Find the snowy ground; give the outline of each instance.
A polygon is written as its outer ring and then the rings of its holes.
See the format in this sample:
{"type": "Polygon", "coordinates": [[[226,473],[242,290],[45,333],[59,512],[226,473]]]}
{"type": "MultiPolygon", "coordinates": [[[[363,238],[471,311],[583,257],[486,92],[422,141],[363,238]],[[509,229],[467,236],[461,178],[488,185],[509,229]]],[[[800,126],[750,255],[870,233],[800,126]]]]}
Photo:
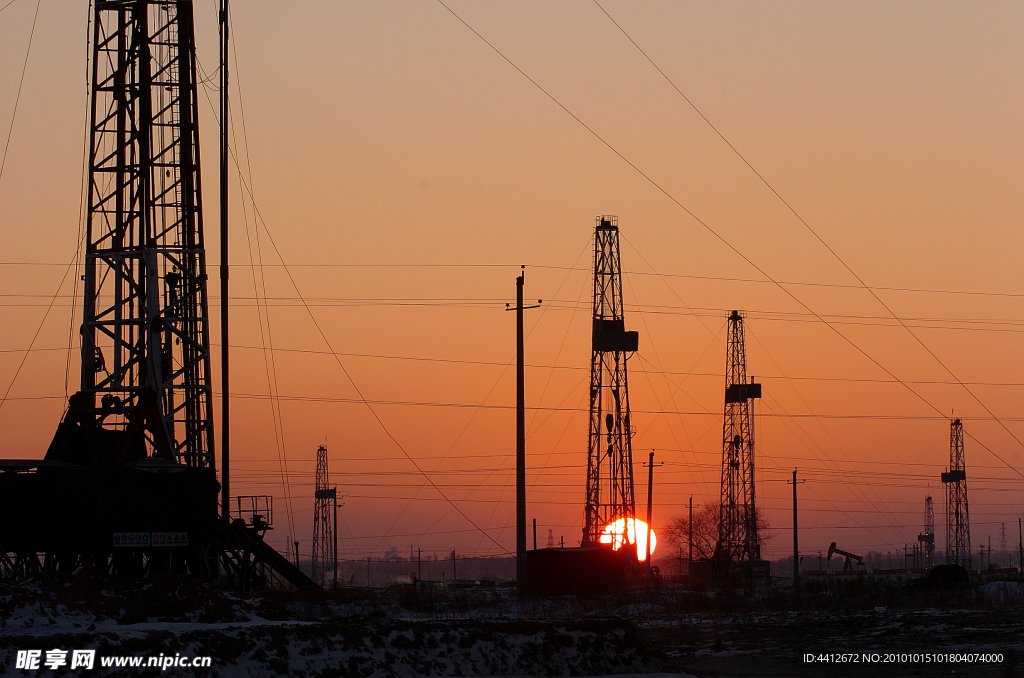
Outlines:
{"type": "Polygon", "coordinates": [[[0,675],[61,675],[372,676],[460,675],[467,676],[624,675],[697,676],[926,676],[1024,676],[1024,601],[1024,585],[1010,582],[993,582],[950,594],[911,595],[897,589],[821,593],[785,610],[785,599],[758,592],[723,594],[660,591],[593,599],[567,598],[518,600],[511,590],[448,592],[350,589],[338,600],[301,599],[293,595],[239,596],[166,575],[143,583],[115,582],[89,574],[0,585],[0,675]],[[22,672],[15,668],[17,650],[97,649],[97,656],[212,656],[212,668],[135,668],[22,672]],[[1001,655],[998,662],[930,663],[912,656],[939,652],[1001,655]],[[818,657],[838,654],[858,661],[824,662],[818,657]],[[955,604],[927,606],[933,600],[955,604]]]}

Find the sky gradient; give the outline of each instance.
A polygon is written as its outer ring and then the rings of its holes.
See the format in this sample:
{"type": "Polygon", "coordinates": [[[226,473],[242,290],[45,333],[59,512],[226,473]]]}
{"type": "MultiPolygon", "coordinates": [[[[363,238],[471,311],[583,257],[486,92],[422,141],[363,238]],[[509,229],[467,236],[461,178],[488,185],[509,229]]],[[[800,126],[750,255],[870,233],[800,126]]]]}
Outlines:
{"type": "MultiPolygon", "coordinates": [[[[232,174],[233,491],[275,496],[275,546],[296,539],[309,551],[315,447],[328,442],[333,480],[345,497],[340,519],[343,557],[364,557],[417,545],[427,553],[495,554],[514,549],[515,323],[504,302],[513,301],[519,264],[526,264],[526,297],[545,301],[527,316],[528,510],[544,546],[548,531],[574,545],[581,536],[584,488],[592,238],[595,214],[616,214],[621,228],[627,328],[640,331],[640,352],[629,361],[638,496],[647,496],[640,461],[656,450],[655,523],[718,497],[727,312],[746,311],[748,371],[765,385],[756,425],[759,503],[772,527],[764,554],[775,559],[792,552],[790,471],[801,469],[801,549],[900,550],[922,530],[924,495],[935,497],[938,552],[945,547],[941,472],[948,462],[949,414],[964,418],[973,550],[1013,524],[1024,508],[1024,424],[1022,221],[1024,214],[1024,7],[1019,3],[630,3],[602,0],[603,7],[779,194],[914,333],[901,326],[673,88],[594,2],[445,3],[537,84],[530,82],[437,1],[411,2],[234,2],[234,145],[251,197],[232,174]],[[407,452],[467,517],[426,483],[407,452]],[[406,452],[384,433],[353,382],[406,452]]],[[[6,392],[38,328],[33,347],[0,410],[0,457],[41,458],[63,411],[74,272],[53,297],[74,253],[79,214],[86,84],[86,4],[42,1],[0,187],[0,387],[6,392]]],[[[36,2],[19,0],[0,14],[0,133],[10,126],[36,2]]],[[[201,124],[209,261],[217,261],[216,91],[201,88],[201,124]]],[[[215,2],[196,0],[198,55],[207,75],[216,70],[215,2]]],[[[77,353],[71,353],[71,384],[77,381],[77,353]]]]}

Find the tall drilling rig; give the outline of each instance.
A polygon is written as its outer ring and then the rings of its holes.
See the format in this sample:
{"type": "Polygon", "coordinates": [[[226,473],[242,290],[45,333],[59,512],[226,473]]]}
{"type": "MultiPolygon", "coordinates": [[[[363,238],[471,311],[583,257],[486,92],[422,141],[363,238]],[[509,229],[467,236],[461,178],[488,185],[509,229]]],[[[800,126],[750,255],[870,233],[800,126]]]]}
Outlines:
{"type": "Polygon", "coordinates": [[[755,497],[755,460],[753,400],[761,397],[761,385],[747,378],[743,316],[735,309],[728,318],[725,404],[721,482],[721,500],[719,526],[719,561],[723,571],[728,571],[734,564],[761,560],[755,497]]]}
{"type": "Polygon", "coordinates": [[[597,545],[604,527],[620,519],[635,518],[635,502],[631,440],[632,436],[627,379],[627,354],[638,349],[638,332],[625,330],[623,308],[622,277],[617,217],[600,215],[596,220],[594,251],[594,270],[592,340],[586,505],[582,544],[586,546],[597,545]]]}
{"type": "Polygon", "coordinates": [[[198,104],[192,3],[134,0],[95,2],[92,18],[87,213],[85,223],[80,381],[42,461],[7,460],[2,469],[0,544],[17,553],[21,569],[73,569],[85,563],[128,575],[165,568],[216,577],[217,561],[213,547],[217,517],[206,265],[199,163],[198,104]],[[47,554],[40,565],[36,552],[47,554]]]}
{"type": "Polygon", "coordinates": [[[336,538],[337,520],[336,489],[329,486],[328,454],[326,446],[320,445],[317,450],[315,483],[312,554],[311,559],[312,579],[321,586],[326,586],[330,583],[337,584],[337,561],[336,538]],[[331,513],[334,509],[333,522],[331,513]]]}
{"type": "Polygon", "coordinates": [[[946,516],[946,563],[959,565],[971,569],[971,554],[969,520],[963,429],[961,419],[956,419],[951,422],[950,437],[950,458],[948,471],[941,473],[941,481],[945,485],[947,501],[946,516]]]}
{"type": "Polygon", "coordinates": [[[47,459],[108,464],[151,456],[193,467],[214,466],[207,286],[199,163],[198,112],[192,2],[96,2],[93,43],[88,208],[86,228],[80,391],[70,398],[69,409],[47,453],[47,459]]]}
{"type": "Polygon", "coordinates": [[[935,540],[934,517],[933,500],[931,495],[927,495],[925,499],[925,504],[924,525],[925,529],[924,533],[918,535],[918,540],[923,548],[925,562],[924,567],[930,567],[934,565],[935,547],[935,540]]]}
{"type": "MultiPolygon", "coordinates": [[[[92,12],[87,218],[85,223],[80,381],[43,459],[0,459],[0,552],[15,554],[14,572],[23,576],[39,570],[73,570],[84,565],[130,577],[168,570],[213,579],[223,574],[241,588],[266,587],[278,581],[301,587],[314,583],[262,540],[272,521],[268,497],[237,497],[237,516],[226,500],[218,517],[212,402],[210,336],[200,165],[193,3],[187,0],[96,0],[92,12]],[[242,508],[244,499],[251,508],[248,524],[242,508]]],[[[222,87],[226,82],[226,0],[220,14],[222,87]]],[[[227,468],[224,462],[222,481],[227,492],[227,468]]],[[[228,126],[221,124],[222,144],[228,126]]]]}

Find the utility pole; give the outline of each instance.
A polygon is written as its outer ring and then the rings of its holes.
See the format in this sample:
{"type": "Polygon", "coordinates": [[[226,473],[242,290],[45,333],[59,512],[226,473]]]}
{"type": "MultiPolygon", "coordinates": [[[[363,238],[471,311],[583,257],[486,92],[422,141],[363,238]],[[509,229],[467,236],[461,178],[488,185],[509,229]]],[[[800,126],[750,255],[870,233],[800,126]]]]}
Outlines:
{"type": "Polygon", "coordinates": [[[220,121],[221,125],[220,144],[220,256],[221,334],[221,387],[222,391],[221,434],[221,454],[222,518],[229,522],[230,494],[230,434],[229,325],[229,281],[228,216],[229,193],[228,180],[229,156],[228,140],[230,115],[228,94],[229,40],[229,0],[220,0],[220,121]]]}
{"type": "Polygon", "coordinates": [[[646,465],[649,470],[648,489],[647,512],[647,530],[645,551],[646,549],[645,561],[648,571],[651,571],[650,555],[651,557],[653,528],[652,521],[653,497],[653,471],[656,466],[663,466],[663,462],[655,464],[654,460],[655,452],[652,450],[649,455],[649,461],[646,465]]]}
{"type": "Polygon", "coordinates": [[[689,503],[688,537],[688,545],[689,549],[688,560],[688,566],[687,573],[688,577],[692,577],[693,549],[693,496],[690,494],[689,503]]]}
{"type": "Polygon", "coordinates": [[[333,535],[334,539],[333,560],[334,569],[333,576],[333,588],[338,589],[338,539],[337,522],[338,508],[336,487],[335,486],[333,499],[334,505],[333,535]]]}
{"type": "Polygon", "coordinates": [[[1009,567],[1010,563],[1008,548],[1006,529],[1005,523],[1001,523],[1000,528],[1000,560],[1006,559],[1006,566],[1009,567]]]}
{"type": "Polygon", "coordinates": [[[417,579],[422,581],[422,549],[419,547],[417,547],[417,563],[418,567],[417,574],[417,579]]]}
{"type": "Polygon", "coordinates": [[[1020,517],[1018,520],[1019,534],[1019,544],[1018,567],[1019,572],[1024,576],[1024,531],[1022,531],[1022,521],[1020,517]]]}
{"type": "MultiPolygon", "coordinates": [[[[517,338],[517,402],[516,471],[517,575],[517,589],[520,594],[525,594],[527,572],[526,555],[527,549],[526,518],[525,401],[525,371],[523,311],[527,308],[536,308],[541,304],[539,299],[537,305],[525,307],[523,302],[525,273],[525,266],[521,266],[522,273],[516,279],[517,291],[516,316],[517,338]]],[[[506,303],[506,310],[512,310],[506,303]]]]}
{"type": "Polygon", "coordinates": [[[537,527],[536,518],[534,518],[532,522],[533,526],[533,550],[536,551],[537,549],[537,527]]]}
{"type": "Polygon", "coordinates": [[[805,482],[804,480],[797,481],[797,469],[794,468],[791,481],[788,483],[793,485],[793,522],[794,574],[794,590],[798,590],[800,577],[799,566],[798,526],[797,484],[805,482]]]}
{"type": "Polygon", "coordinates": [[[333,499],[333,524],[332,528],[333,544],[333,551],[332,555],[333,567],[332,587],[335,591],[338,587],[338,574],[337,551],[338,544],[337,535],[337,511],[338,507],[336,495],[336,488],[331,488],[335,491],[335,496],[333,499]]]}

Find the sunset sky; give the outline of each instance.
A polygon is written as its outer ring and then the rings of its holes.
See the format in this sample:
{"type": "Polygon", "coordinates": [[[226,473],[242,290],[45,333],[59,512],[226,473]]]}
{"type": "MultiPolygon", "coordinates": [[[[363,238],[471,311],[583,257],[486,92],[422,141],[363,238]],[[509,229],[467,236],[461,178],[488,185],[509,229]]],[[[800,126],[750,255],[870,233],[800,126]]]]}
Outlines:
{"type": "MultiPolygon", "coordinates": [[[[1024,288],[1020,263],[1024,248],[1024,5],[1018,2],[532,2],[372,2],[234,1],[233,144],[252,199],[232,173],[233,492],[275,496],[274,545],[311,541],[314,450],[326,441],[343,504],[340,554],[350,559],[421,546],[424,553],[482,555],[514,551],[515,351],[515,277],[526,264],[526,297],[545,302],[527,315],[528,518],[537,520],[539,541],[581,538],[586,460],[593,217],[616,214],[621,228],[627,328],[640,332],[640,351],[629,360],[637,494],[646,498],[646,454],[656,450],[655,524],[719,496],[727,312],[746,312],[748,371],[765,385],[756,421],[758,501],[772,528],[763,555],[775,559],[792,553],[790,473],[800,468],[801,552],[814,555],[834,541],[850,551],[901,550],[921,533],[925,494],[935,497],[938,553],[944,550],[944,494],[938,475],[948,463],[950,414],[964,420],[973,551],[1006,526],[1012,549],[1024,503],[1024,288]],[[699,115],[602,11],[602,6],[708,120],[699,115]],[[904,329],[835,257],[839,256],[908,327],[904,329]],[[793,207],[791,212],[729,144],[793,207]],[[464,516],[424,479],[410,456],[464,516]],[[366,398],[401,450],[361,400],[366,398]]],[[[34,345],[0,409],[0,457],[41,458],[64,410],[68,339],[77,339],[80,299],[72,299],[86,107],[87,4],[42,0],[16,114],[10,127],[37,2],[18,0],[0,12],[0,135],[12,131],[0,182],[0,393],[7,391],[30,345],[34,345]]],[[[208,260],[218,261],[215,80],[200,93],[208,260]]],[[[207,76],[216,70],[216,2],[195,0],[199,60],[207,76]]],[[[77,351],[71,352],[71,388],[78,381],[77,351]]],[[[221,299],[211,288],[214,318],[221,299]]]]}

